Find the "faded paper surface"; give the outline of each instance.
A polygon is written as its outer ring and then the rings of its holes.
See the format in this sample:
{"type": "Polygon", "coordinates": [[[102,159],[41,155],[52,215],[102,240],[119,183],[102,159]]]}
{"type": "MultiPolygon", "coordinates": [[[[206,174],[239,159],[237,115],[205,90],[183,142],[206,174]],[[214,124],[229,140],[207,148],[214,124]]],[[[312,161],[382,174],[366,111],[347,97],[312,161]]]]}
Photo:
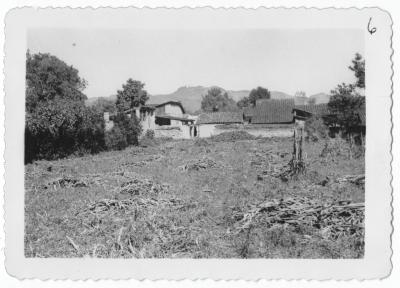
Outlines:
{"type": "Polygon", "coordinates": [[[231,10],[206,8],[192,9],[138,9],[132,8],[110,9],[36,9],[25,8],[10,11],[6,19],[5,75],[6,107],[6,193],[5,197],[6,239],[6,268],[9,273],[19,278],[60,279],[124,279],[128,278],[145,279],[252,279],[368,279],[384,277],[390,272],[391,195],[390,174],[391,115],[390,111],[392,89],[391,48],[392,24],[389,14],[377,8],[365,9],[270,9],[260,8],[256,10],[236,9],[231,10]],[[286,29],[319,29],[328,32],[334,29],[351,29],[364,31],[366,67],[366,101],[367,105],[365,219],[365,255],[363,259],[346,260],[342,259],[329,260],[309,259],[183,259],[86,259],[24,258],[24,134],[25,62],[27,31],[40,28],[101,29],[191,30],[286,29]],[[372,35],[367,28],[371,18],[370,28],[375,26],[376,30],[372,35]]]}

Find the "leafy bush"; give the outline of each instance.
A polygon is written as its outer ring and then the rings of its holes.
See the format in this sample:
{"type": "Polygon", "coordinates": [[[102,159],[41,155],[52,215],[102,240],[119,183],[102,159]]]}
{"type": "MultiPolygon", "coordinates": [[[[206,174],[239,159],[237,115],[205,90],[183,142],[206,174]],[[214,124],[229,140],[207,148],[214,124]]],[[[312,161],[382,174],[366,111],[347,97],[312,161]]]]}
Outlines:
{"type": "Polygon", "coordinates": [[[134,114],[130,116],[124,113],[119,113],[115,116],[114,121],[114,125],[120,127],[118,128],[122,131],[121,132],[126,138],[127,145],[138,145],[139,143],[138,139],[142,131],[142,128],[140,122],[134,114]]]}
{"type": "Polygon", "coordinates": [[[126,137],[118,126],[114,126],[110,131],[106,132],[105,137],[105,143],[108,151],[109,150],[121,150],[127,147],[128,145],[126,137]]]}
{"type": "Polygon", "coordinates": [[[87,153],[96,153],[105,149],[104,135],[104,123],[101,115],[94,110],[81,105],[80,102],[73,102],[61,99],[57,99],[43,103],[37,103],[35,109],[34,113],[27,113],[25,121],[25,163],[40,159],[57,159],[78,152],[78,154],[87,153]]]}
{"type": "Polygon", "coordinates": [[[316,116],[315,116],[308,118],[305,124],[305,131],[306,133],[305,140],[308,141],[316,142],[322,139],[326,139],[328,137],[329,129],[325,124],[323,118],[316,116]]]}
{"type": "Polygon", "coordinates": [[[82,92],[86,85],[86,81],[79,77],[77,70],[56,57],[49,54],[37,54],[31,55],[28,50],[26,61],[26,97],[25,106],[26,110],[25,127],[25,163],[40,159],[56,159],[73,154],[96,153],[105,149],[104,134],[104,123],[102,114],[96,109],[86,107],[84,101],[87,97],[82,92]]]}

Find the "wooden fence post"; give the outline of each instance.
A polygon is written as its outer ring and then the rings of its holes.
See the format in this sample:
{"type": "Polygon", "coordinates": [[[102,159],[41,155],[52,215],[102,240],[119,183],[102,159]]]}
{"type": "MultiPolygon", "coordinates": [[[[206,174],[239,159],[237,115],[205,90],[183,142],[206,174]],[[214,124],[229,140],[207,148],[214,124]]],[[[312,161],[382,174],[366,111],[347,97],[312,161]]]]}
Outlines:
{"type": "Polygon", "coordinates": [[[291,169],[293,174],[297,174],[304,171],[305,167],[303,159],[303,153],[302,153],[304,137],[304,123],[302,122],[295,122],[294,126],[293,143],[294,143],[293,148],[293,155],[291,163],[291,169]]]}

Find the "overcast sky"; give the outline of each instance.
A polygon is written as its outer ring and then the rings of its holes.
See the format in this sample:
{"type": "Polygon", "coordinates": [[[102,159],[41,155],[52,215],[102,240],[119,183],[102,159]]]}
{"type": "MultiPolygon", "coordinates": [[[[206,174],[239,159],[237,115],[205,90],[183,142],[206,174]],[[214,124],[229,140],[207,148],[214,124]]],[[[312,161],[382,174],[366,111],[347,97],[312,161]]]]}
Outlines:
{"type": "Polygon", "coordinates": [[[354,82],[354,76],[348,68],[356,51],[364,55],[364,33],[360,30],[242,30],[208,31],[100,30],[79,30],[42,29],[28,31],[27,48],[33,53],[51,53],[79,70],[80,76],[88,80],[88,85],[84,92],[88,97],[107,96],[114,94],[129,77],[146,83],[145,89],[151,94],[162,94],[171,93],[181,86],[209,86],[216,85],[228,90],[244,90],[260,86],[290,94],[300,90],[309,95],[321,92],[327,93],[338,84],[344,82],[354,82]]]}

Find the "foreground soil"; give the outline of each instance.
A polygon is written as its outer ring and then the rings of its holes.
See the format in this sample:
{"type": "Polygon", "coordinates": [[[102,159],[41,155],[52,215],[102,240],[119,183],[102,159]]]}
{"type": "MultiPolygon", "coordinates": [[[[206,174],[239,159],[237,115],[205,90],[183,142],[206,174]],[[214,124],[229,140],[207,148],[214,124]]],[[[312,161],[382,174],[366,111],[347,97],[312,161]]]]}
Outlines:
{"type": "Polygon", "coordinates": [[[97,155],[53,161],[38,161],[26,166],[25,187],[25,256],[30,257],[58,257],[195,258],[361,258],[364,253],[363,207],[364,199],[364,183],[358,175],[364,175],[364,157],[350,157],[338,144],[329,150],[324,143],[305,143],[306,174],[293,177],[280,177],[291,157],[292,139],[269,139],[265,138],[246,140],[216,138],[180,141],[162,141],[158,143],[148,143],[148,147],[132,147],[123,151],[105,152],[97,155]]]}

